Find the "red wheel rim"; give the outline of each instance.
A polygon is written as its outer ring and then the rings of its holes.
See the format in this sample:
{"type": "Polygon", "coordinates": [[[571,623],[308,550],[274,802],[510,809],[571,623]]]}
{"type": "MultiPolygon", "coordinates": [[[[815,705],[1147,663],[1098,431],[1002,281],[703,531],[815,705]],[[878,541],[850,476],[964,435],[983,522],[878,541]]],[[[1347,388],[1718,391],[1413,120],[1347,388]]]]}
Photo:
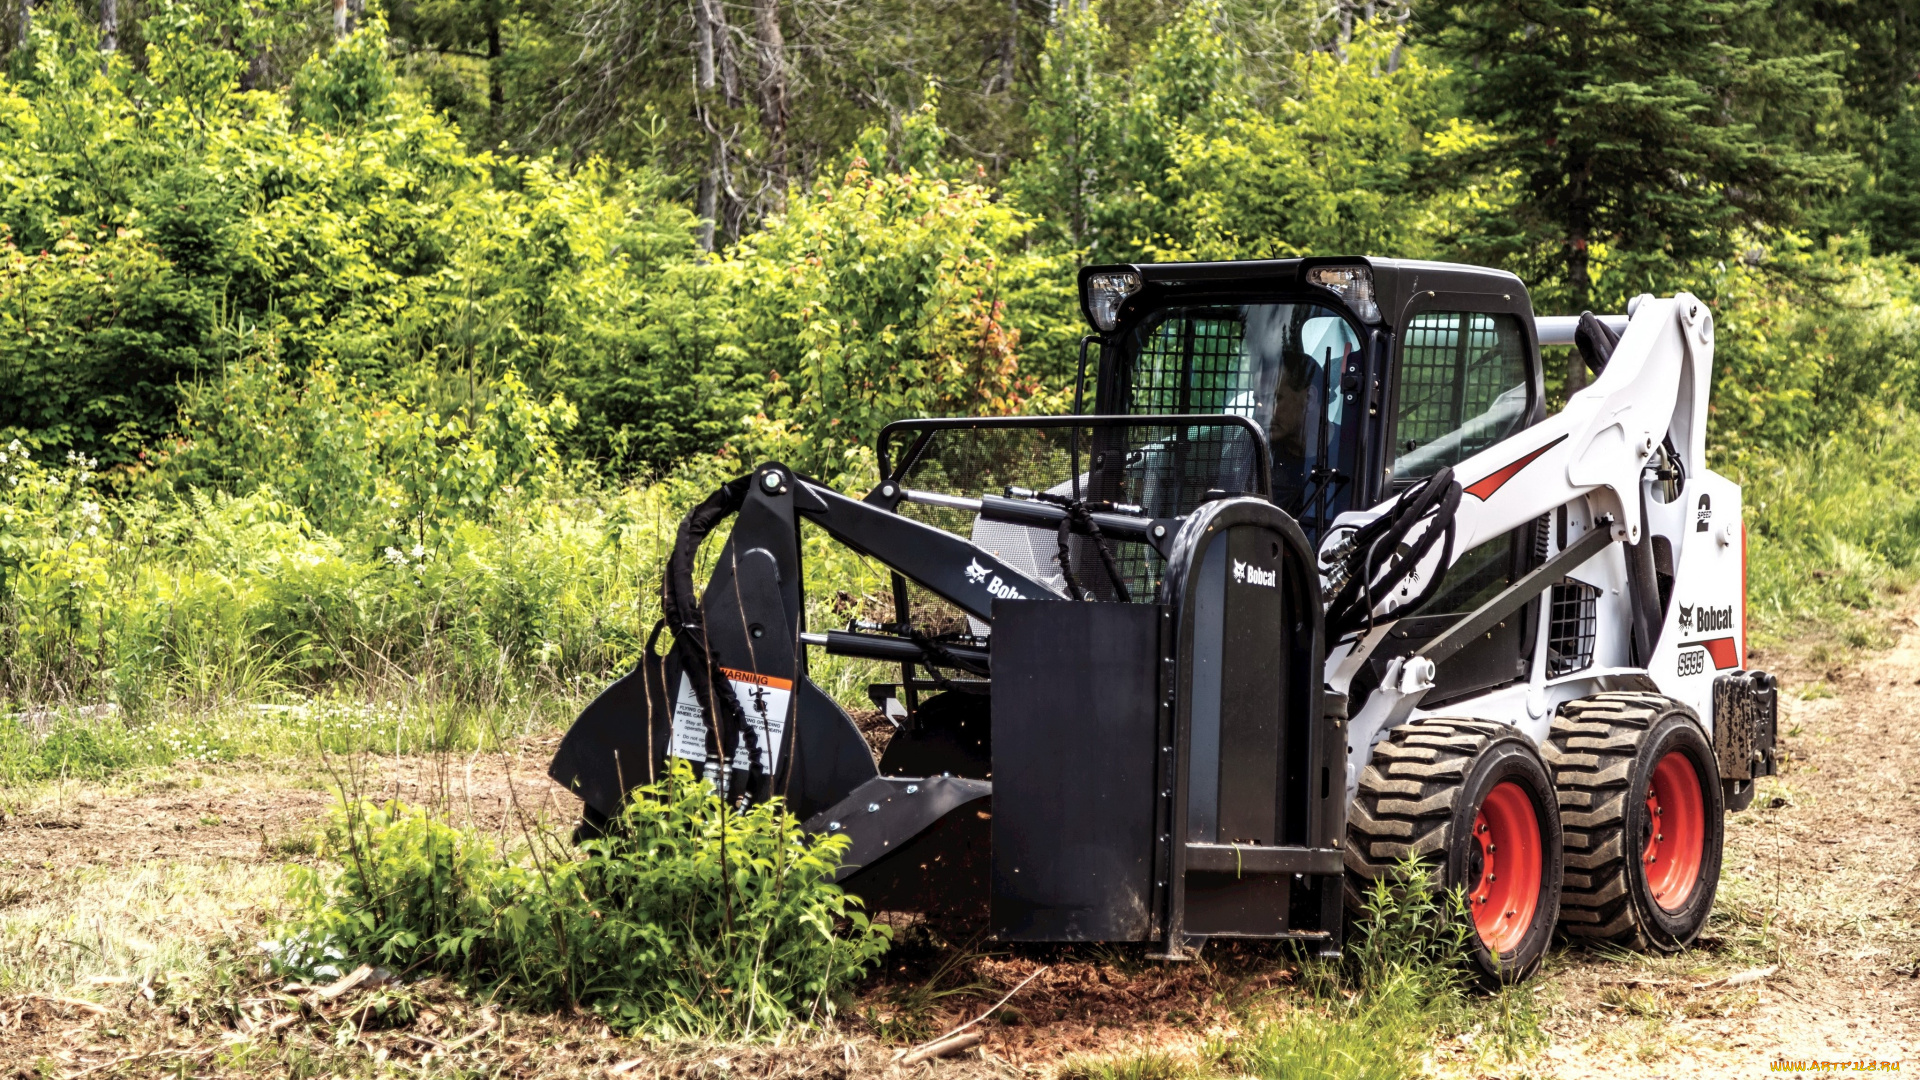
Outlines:
{"type": "Polygon", "coordinates": [[[1531,798],[1517,782],[1505,780],[1490,791],[1475,816],[1473,837],[1478,858],[1469,861],[1471,887],[1468,897],[1477,934],[1489,950],[1497,954],[1511,953],[1519,946],[1532,925],[1539,900],[1542,876],[1542,842],[1538,817],[1531,798]]]}
{"type": "Polygon", "coordinates": [[[1642,864],[1651,896],[1666,912],[1678,912],[1687,905],[1699,880],[1704,847],[1705,825],[1705,803],[1696,769],[1687,754],[1676,750],[1664,755],[1654,769],[1646,797],[1647,816],[1643,837],[1642,864]]]}

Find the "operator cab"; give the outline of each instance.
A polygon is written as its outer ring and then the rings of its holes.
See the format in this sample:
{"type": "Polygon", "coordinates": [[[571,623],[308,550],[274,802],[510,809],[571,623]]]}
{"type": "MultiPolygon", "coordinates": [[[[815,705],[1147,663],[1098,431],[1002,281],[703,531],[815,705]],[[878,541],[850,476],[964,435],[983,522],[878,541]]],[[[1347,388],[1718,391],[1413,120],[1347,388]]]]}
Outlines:
{"type": "Polygon", "coordinates": [[[1248,417],[1265,433],[1271,449],[1272,500],[1299,521],[1316,544],[1340,512],[1372,505],[1544,417],[1542,372],[1530,298],[1520,279],[1502,271],[1456,264],[1367,258],[1309,259],[1087,266],[1078,275],[1083,312],[1096,330],[1100,350],[1093,411],[1107,415],[1226,413],[1248,417]]]}

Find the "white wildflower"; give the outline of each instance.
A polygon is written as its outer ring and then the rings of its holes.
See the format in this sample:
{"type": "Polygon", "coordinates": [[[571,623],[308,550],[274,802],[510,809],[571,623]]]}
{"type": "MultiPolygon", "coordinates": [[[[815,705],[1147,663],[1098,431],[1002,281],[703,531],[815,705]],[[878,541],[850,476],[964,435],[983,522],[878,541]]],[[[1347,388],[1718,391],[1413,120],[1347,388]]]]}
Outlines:
{"type": "Polygon", "coordinates": [[[385,550],[385,558],[392,564],[396,566],[403,566],[407,565],[407,556],[397,548],[389,545],[385,550]]]}

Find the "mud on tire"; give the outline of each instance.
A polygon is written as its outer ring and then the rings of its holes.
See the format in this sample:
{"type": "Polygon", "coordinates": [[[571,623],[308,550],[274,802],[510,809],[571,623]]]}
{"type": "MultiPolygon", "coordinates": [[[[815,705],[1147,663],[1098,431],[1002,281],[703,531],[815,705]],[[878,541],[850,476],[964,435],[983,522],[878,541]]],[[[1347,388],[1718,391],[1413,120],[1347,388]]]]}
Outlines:
{"type": "Polygon", "coordinates": [[[1660,695],[1617,691],[1562,704],[1543,753],[1554,775],[1566,845],[1561,915],[1561,928],[1574,941],[1600,941],[1646,951],[1676,952],[1697,937],[1710,915],[1720,871],[1724,830],[1724,796],[1712,747],[1689,707],[1660,695]],[[1698,786],[1697,801],[1658,799],[1690,784],[1698,786]],[[1664,848],[1669,863],[1658,862],[1664,848]]]}
{"type": "Polygon", "coordinates": [[[1345,853],[1347,910],[1357,915],[1368,883],[1391,876],[1400,861],[1410,855],[1433,867],[1443,888],[1467,890],[1469,909],[1476,913],[1473,952],[1481,974],[1490,982],[1517,982],[1532,973],[1550,943],[1557,917],[1561,874],[1559,817],[1551,779],[1530,741],[1506,725],[1474,719],[1426,718],[1396,727],[1375,748],[1350,809],[1345,853]],[[1507,860],[1520,852],[1486,854],[1485,812],[1495,812],[1502,801],[1510,808],[1524,801],[1521,813],[1534,819],[1533,896],[1516,906],[1518,923],[1494,933],[1497,948],[1489,945],[1482,920],[1504,914],[1488,907],[1487,859],[1507,860]]]}

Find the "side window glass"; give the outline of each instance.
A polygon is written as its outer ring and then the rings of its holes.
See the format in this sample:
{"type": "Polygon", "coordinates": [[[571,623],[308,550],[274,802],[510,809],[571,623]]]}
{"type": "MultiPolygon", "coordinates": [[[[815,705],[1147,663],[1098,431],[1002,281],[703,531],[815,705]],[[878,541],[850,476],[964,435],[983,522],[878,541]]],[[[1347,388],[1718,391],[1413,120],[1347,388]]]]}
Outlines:
{"type": "Polygon", "coordinates": [[[1524,423],[1528,405],[1525,335],[1516,317],[1506,314],[1430,311],[1413,317],[1404,331],[1397,371],[1396,407],[1391,434],[1390,482],[1403,483],[1429,476],[1443,466],[1452,466],[1513,433],[1524,423]]]}

